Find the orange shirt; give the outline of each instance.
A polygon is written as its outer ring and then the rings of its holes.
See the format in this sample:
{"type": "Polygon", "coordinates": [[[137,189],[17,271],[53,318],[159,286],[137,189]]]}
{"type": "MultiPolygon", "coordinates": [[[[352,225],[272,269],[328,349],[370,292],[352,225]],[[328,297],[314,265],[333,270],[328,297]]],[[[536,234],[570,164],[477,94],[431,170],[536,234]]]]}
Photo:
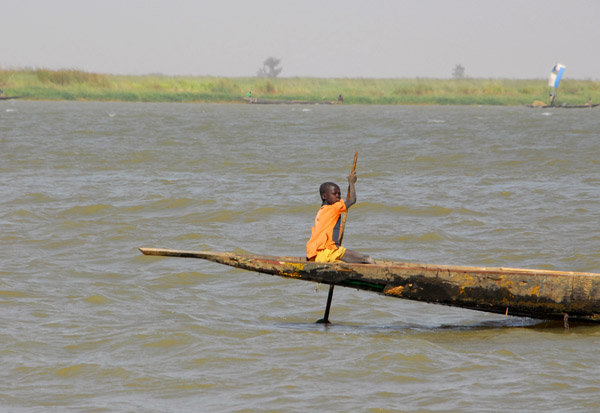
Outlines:
{"type": "Polygon", "coordinates": [[[307,258],[311,259],[316,256],[318,251],[325,249],[337,250],[339,242],[339,227],[338,223],[340,220],[341,214],[347,210],[344,200],[340,200],[334,204],[321,206],[316,216],[314,225],[312,229],[312,235],[306,246],[307,254],[307,258]],[[334,235],[334,230],[337,226],[337,230],[334,235]]]}

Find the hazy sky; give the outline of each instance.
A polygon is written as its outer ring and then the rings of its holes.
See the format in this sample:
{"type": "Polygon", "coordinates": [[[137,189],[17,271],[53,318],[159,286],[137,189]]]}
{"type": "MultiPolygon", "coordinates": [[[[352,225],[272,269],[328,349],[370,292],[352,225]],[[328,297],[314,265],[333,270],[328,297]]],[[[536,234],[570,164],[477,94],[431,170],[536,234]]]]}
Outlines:
{"type": "Polygon", "coordinates": [[[450,77],[455,66],[462,64],[468,77],[545,78],[557,61],[567,66],[565,78],[600,80],[600,49],[597,38],[600,31],[600,0],[239,0],[0,0],[0,68],[65,68],[113,74],[136,74],[159,73],[172,75],[254,76],[264,60],[270,56],[281,58],[281,77],[450,77]]]}

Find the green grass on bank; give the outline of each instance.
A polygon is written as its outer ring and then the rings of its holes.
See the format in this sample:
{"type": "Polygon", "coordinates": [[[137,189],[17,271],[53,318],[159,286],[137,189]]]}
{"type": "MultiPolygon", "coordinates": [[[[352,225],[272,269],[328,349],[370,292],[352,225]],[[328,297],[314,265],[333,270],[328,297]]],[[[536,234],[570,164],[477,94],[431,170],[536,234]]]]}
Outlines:
{"type": "MultiPolygon", "coordinates": [[[[548,89],[546,79],[513,80],[505,79],[381,79],[359,78],[267,78],[249,77],[245,78],[165,76],[159,75],[130,76],[90,73],[78,70],[64,70],[30,69],[8,70],[0,69],[0,89],[4,90],[3,96],[20,96],[25,99],[38,100],[85,100],[108,101],[149,102],[243,102],[240,98],[250,91],[255,98],[286,100],[335,101],[340,93],[344,98],[344,104],[439,105],[523,105],[538,101],[548,102],[548,89]]],[[[600,102],[600,82],[564,78],[561,84],[557,100],[558,104],[583,104],[591,97],[594,102],[600,102]]]]}

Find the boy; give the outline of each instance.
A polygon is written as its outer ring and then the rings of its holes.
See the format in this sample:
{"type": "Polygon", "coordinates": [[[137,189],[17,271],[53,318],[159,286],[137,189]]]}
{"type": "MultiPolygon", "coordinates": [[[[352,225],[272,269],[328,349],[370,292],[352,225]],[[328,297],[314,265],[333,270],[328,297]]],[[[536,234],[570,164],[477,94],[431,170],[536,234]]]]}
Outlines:
{"type": "Polygon", "coordinates": [[[339,236],[342,213],[348,210],[356,201],[355,183],[357,180],[356,172],[352,172],[348,177],[348,199],[346,202],[342,199],[339,186],[331,182],[325,182],[320,187],[320,194],[322,201],[322,205],[317,214],[314,225],[312,229],[312,235],[306,246],[308,260],[319,262],[333,262],[337,260],[352,263],[373,263],[373,260],[368,256],[345,248],[339,245],[339,236]]]}

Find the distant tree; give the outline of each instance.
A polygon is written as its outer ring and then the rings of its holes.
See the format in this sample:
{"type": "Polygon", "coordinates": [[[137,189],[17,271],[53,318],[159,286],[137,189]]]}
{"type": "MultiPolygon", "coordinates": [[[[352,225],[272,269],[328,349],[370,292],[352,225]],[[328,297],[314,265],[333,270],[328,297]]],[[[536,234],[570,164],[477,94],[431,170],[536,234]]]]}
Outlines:
{"type": "Polygon", "coordinates": [[[460,64],[459,64],[455,66],[452,73],[452,77],[456,79],[461,79],[465,77],[465,68],[460,64]]]}
{"type": "Polygon", "coordinates": [[[277,77],[282,70],[283,69],[278,67],[282,59],[277,59],[273,57],[268,57],[263,63],[263,67],[259,68],[257,75],[259,77],[266,77],[273,78],[277,77]]]}

